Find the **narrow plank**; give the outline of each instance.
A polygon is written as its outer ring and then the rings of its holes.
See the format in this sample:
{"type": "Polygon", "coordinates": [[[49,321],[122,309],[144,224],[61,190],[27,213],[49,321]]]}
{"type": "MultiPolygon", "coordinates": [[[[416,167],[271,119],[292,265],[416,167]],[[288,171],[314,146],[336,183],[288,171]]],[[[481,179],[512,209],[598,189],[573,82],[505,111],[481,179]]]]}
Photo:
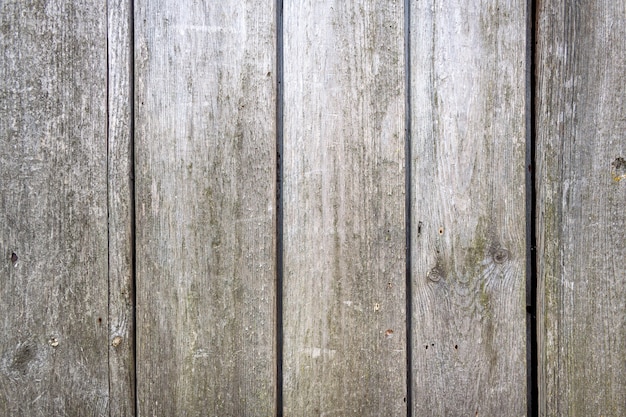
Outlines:
{"type": "Polygon", "coordinates": [[[108,280],[107,253],[107,223],[106,6],[101,1],[67,2],[2,1],[0,5],[0,149],[0,335],[0,416],[102,416],[108,414],[109,389],[107,351],[108,280]]]}
{"type": "Polygon", "coordinates": [[[440,2],[430,0],[411,3],[412,188],[413,342],[413,415],[517,416],[526,414],[525,209],[524,191],[525,125],[525,62],[526,2],[497,0],[470,2],[455,0],[440,2]]]}
{"type": "Polygon", "coordinates": [[[135,1],[135,104],[136,198],[137,362],[138,410],[140,415],[232,416],[271,415],[275,412],[276,381],[275,332],[275,106],[275,13],[273,0],[207,2],[135,1]]]}
{"type": "Polygon", "coordinates": [[[626,80],[626,8],[623,3],[605,0],[594,3],[541,1],[538,9],[537,48],[537,172],[538,290],[540,305],[538,323],[540,415],[581,416],[626,416],[626,387],[623,382],[626,352],[626,293],[625,278],[626,250],[624,235],[626,228],[626,140],[626,103],[624,99],[626,80]]]}
{"type": "Polygon", "coordinates": [[[110,416],[135,416],[134,357],[134,304],[133,269],[133,217],[132,114],[131,58],[132,54],[131,28],[133,18],[130,0],[111,0],[106,2],[108,10],[108,187],[109,235],[109,350],[110,416]]]}
{"type": "Polygon", "coordinates": [[[400,416],[406,414],[405,258],[404,181],[404,110],[403,1],[314,1],[286,2],[284,13],[284,310],[284,415],[400,416]]]}

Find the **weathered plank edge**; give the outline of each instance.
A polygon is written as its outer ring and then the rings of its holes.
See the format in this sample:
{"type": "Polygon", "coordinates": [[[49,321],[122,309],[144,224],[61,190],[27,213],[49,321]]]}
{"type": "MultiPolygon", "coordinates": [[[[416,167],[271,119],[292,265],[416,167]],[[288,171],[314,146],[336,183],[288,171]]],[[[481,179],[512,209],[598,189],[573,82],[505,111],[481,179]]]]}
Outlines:
{"type": "Polygon", "coordinates": [[[405,182],[405,281],[406,341],[406,416],[412,416],[413,404],[413,322],[412,318],[413,314],[412,256],[412,138],[412,108],[411,85],[411,0],[404,0],[404,26],[403,31],[404,39],[405,105],[405,118],[404,122],[405,134],[404,144],[405,182]]]}
{"type": "Polygon", "coordinates": [[[133,212],[133,154],[132,131],[133,127],[132,76],[132,0],[116,0],[107,3],[107,32],[108,36],[107,49],[107,105],[108,109],[107,152],[108,209],[109,223],[108,235],[109,253],[109,315],[108,319],[109,337],[109,411],[111,416],[135,416],[134,311],[134,278],[133,267],[134,263],[133,212]]]}

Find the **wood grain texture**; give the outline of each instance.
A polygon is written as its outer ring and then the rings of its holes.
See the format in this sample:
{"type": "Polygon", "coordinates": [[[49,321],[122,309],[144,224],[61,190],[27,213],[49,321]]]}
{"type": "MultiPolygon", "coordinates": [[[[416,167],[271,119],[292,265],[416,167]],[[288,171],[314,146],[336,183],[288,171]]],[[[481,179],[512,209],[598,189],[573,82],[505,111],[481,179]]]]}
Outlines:
{"type": "Polygon", "coordinates": [[[182,2],[161,0],[135,2],[135,98],[137,309],[137,362],[138,406],[140,415],[223,416],[272,415],[275,411],[275,177],[275,1],[182,2]]]}
{"type": "Polygon", "coordinates": [[[413,415],[517,416],[526,414],[525,212],[524,187],[525,126],[524,121],[525,98],[524,79],[526,5],[524,1],[492,0],[477,2],[429,0],[411,3],[412,187],[413,341],[413,415]]]}
{"type": "Polygon", "coordinates": [[[130,0],[111,0],[107,2],[108,14],[107,26],[108,38],[108,174],[109,264],[109,344],[110,416],[135,416],[134,361],[133,230],[133,195],[132,104],[132,54],[131,31],[133,18],[130,0]]]}
{"type": "Polygon", "coordinates": [[[623,2],[603,1],[593,2],[567,2],[541,1],[538,9],[537,46],[537,115],[538,271],[540,301],[538,321],[540,416],[622,416],[626,414],[626,386],[623,381],[626,362],[626,295],[625,278],[626,250],[624,235],[626,227],[626,142],[623,135],[626,130],[626,50],[626,8],[623,2]]]}
{"type": "Polygon", "coordinates": [[[108,284],[107,251],[107,226],[106,5],[99,1],[73,2],[2,1],[0,7],[0,188],[0,416],[108,416],[109,390],[107,348],[107,298],[108,284]]]}
{"type": "Polygon", "coordinates": [[[296,416],[400,416],[406,414],[405,280],[404,161],[404,110],[403,2],[363,1],[286,2],[284,13],[284,87],[284,389],[285,415],[296,416]]]}

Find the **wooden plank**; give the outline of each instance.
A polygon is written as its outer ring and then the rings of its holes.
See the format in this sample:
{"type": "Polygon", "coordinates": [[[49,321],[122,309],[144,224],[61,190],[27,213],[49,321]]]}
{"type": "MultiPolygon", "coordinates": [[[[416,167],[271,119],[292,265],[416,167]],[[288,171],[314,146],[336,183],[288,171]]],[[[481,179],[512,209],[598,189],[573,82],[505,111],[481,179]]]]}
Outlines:
{"type": "Polygon", "coordinates": [[[109,366],[110,416],[135,416],[134,321],[133,244],[133,196],[132,106],[131,65],[132,49],[131,32],[133,15],[130,0],[112,0],[106,2],[108,10],[108,149],[109,271],[109,366]]]}
{"type": "Polygon", "coordinates": [[[0,294],[0,416],[102,416],[108,414],[109,390],[107,348],[108,287],[107,246],[107,172],[106,5],[101,1],[67,2],[2,1],[0,5],[0,137],[0,294]]]}
{"type": "Polygon", "coordinates": [[[478,3],[455,0],[440,2],[431,0],[411,3],[412,188],[413,386],[413,415],[496,415],[517,416],[526,414],[525,209],[524,191],[525,125],[525,61],[526,1],[491,0],[478,3]]]}
{"type": "Polygon", "coordinates": [[[624,3],[605,0],[593,3],[541,1],[538,8],[537,49],[537,203],[539,311],[538,324],[540,415],[581,416],[622,416],[626,414],[626,387],[623,382],[626,352],[626,293],[625,278],[626,250],[624,235],[626,228],[626,140],[626,103],[624,99],[626,80],[626,10],[624,3]]]}
{"type": "Polygon", "coordinates": [[[276,382],[275,309],[275,190],[276,175],[275,136],[275,13],[273,0],[222,1],[210,3],[160,0],[135,2],[135,78],[136,222],[138,412],[142,415],[224,416],[229,415],[274,415],[276,382]]]}
{"type": "Polygon", "coordinates": [[[284,415],[312,416],[325,415],[359,416],[406,415],[406,395],[404,161],[404,110],[403,2],[356,1],[314,1],[286,2],[284,12],[284,370],[284,415]]]}

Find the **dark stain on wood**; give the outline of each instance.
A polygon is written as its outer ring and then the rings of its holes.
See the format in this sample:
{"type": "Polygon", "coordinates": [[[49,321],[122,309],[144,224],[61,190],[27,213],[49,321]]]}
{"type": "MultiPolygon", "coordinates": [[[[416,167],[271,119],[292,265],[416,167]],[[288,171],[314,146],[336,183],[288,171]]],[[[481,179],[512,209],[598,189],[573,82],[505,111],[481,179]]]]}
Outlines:
{"type": "Polygon", "coordinates": [[[19,345],[16,350],[14,354],[13,359],[10,366],[10,369],[17,372],[22,375],[26,375],[30,366],[31,362],[35,359],[37,351],[37,345],[31,341],[27,341],[19,345]]]}

